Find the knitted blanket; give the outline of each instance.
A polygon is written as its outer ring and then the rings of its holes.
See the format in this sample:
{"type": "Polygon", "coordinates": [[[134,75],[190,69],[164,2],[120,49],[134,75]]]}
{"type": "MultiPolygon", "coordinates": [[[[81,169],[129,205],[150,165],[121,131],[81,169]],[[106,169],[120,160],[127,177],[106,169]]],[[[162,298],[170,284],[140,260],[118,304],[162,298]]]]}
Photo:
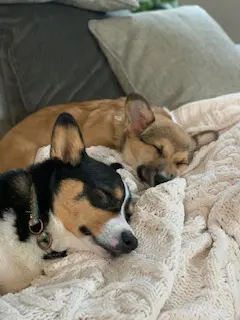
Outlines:
{"type": "MultiPolygon", "coordinates": [[[[175,117],[189,132],[211,129],[217,129],[221,134],[219,140],[203,148],[196,154],[188,170],[182,177],[156,187],[145,190],[145,186],[138,181],[129,167],[125,166],[119,172],[128,184],[137,201],[135,213],[132,223],[138,237],[140,245],[135,252],[115,259],[104,258],[90,252],[73,252],[65,258],[55,261],[47,261],[45,265],[45,274],[34,281],[33,285],[19,293],[5,295],[0,300],[0,320],[52,320],[56,319],[69,320],[139,320],[150,319],[154,320],[215,319],[240,319],[240,145],[240,93],[188,104],[173,112],[175,117]]],[[[120,156],[114,151],[101,147],[88,148],[88,153],[97,159],[110,163],[115,161],[122,162],[120,156]]],[[[39,150],[37,162],[49,156],[49,147],[39,150]]]]}

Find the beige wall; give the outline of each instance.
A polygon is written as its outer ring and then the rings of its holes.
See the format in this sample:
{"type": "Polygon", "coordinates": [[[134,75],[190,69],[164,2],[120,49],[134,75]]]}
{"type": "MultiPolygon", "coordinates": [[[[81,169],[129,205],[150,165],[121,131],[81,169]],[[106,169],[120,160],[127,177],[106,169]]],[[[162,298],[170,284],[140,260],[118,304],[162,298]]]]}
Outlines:
{"type": "Polygon", "coordinates": [[[186,5],[192,4],[196,4],[202,7],[220,23],[223,28],[228,34],[235,42],[240,43],[240,0],[179,0],[181,5],[188,4],[186,5]]]}

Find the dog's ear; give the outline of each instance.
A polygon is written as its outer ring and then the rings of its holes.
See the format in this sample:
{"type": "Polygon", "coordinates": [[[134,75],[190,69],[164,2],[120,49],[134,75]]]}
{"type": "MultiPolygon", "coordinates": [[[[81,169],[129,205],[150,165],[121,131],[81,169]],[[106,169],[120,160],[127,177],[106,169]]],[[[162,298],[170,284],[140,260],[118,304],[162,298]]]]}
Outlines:
{"type": "Polygon", "coordinates": [[[128,124],[127,125],[127,130],[135,133],[136,134],[141,134],[155,119],[153,112],[148,102],[140,95],[136,93],[132,93],[127,96],[125,107],[126,107],[126,112],[128,124]]]}
{"type": "Polygon", "coordinates": [[[55,123],[52,134],[50,156],[53,159],[58,159],[65,163],[68,163],[74,166],[79,164],[81,160],[82,152],[85,149],[83,140],[82,135],[78,126],[78,125],[72,116],[68,113],[61,113],[58,117],[55,123]]]}
{"type": "Polygon", "coordinates": [[[197,134],[191,135],[192,139],[194,140],[195,146],[195,151],[199,150],[199,149],[205,145],[209,144],[210,142],[215,141],[218,139],[218,132],[216,131],[208,130],[210,131],[205,131],[197,134]]]}

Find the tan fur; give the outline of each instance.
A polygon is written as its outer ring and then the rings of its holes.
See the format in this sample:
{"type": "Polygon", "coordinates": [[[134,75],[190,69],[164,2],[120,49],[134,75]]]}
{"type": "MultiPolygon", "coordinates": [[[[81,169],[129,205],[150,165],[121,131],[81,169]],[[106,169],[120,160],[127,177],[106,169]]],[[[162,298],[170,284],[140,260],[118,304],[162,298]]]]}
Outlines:
{"type": "Polygon", "coordinates": [[[165,172],[169,174],[178,175],[184,171],[192,156],[194,149],[194,143],[189,135],[184,131],[182,127],[176,124],[168,118],[163,117],[161,112],[154,108],[155,122],[151,124],[141,136],[142,140],[141,142],[137,136],[129,134],[129,136],[125,143],[125,147],[123,151],[124,157],[129,160],[133,167],[146,163],[151,164],[160,168],[164,168],[165,172]],[[161,158],[157,151],[152,146],[164,149],[161,158]],[[178,165],[181,161],[185,165],[178,165]]]}
{"type": "MultiPolygon", "coordinates": [[[[68,104],[45,108],[27,118],[12,129],[6,135],[0,142],[0,172],[6,171],[15,168],[29,166],[33,161],[37,150],[41,147],[50,144],[52,128],[58,115],[63,112],[67,112],[73,115],[79,126],[83,136],[86,147],[101,145],[114,149],[122,153],[123,160],[135,169],[140,165],[147,165],[152,166],[164,171],[168,175],[175,176],[181,174],[192,159],[194,150],[206,143],[216,140],[217,136],[209,133],[206,139],[204,133],[201,134],[201,139],[198,139],[198,135],[193,138],[185,132],[183,128],[172,121],[170,114],[162,108],[159,107],[151,108],[145,99],[138,95],[132,94],[127,98],[122,98],[115,100],[102,100],[68,104]],[[156,148],[164,148],[161,156],[156,148]]],[[[77,146],[75,144],[76,150],[81,149],[81,145],[77,146]]],[[[52,152],[59,152],[58,149],[52,152]]]]}
{"type": "Polygon", "coordinates": [[[130,202],[128,210],[131,215],[133,214],[134,210],[134,205],[135,204],[131,203],[130,202]]]}
{"type": "Polygon", "coordinates": [[[65,161],[72,164],[72,165],[76,165],[80,160],[81,151],[84,149],[84,145],[81,139],[80,139],[78,130],[76,130],[75,126],[74,128],[70,128],[66,131],[67,130],[61,127],[62,126],[57,126],[54,131],[54,133],[52,137],[51,154],[51,158],[57,158],[61,160],[61,161],[65,161]]]}
{"type": "Polygon", "coordinates": [[[124,191],[119,187],[118,187],[114,190],[114,194],[117,199],[122,200],[124,196],[124,191]]]}
{"type": "Polygon", "coordinates": [[[58,194],[54,200],[54,210],[55,214],[62,222],[67,230],[74,234],[75,236],[79,237],[83,236],[79,230],[79,226],[87,226],[95,236],[99,235],[103,226],[107,221],[115,216],[115,214],[111,212],[100,209],[92,206],[86,198],[77,199],[83,190],[84,185],[80,181],[76,181],[68,179],[61,183],[58,194]]]}
{"type": "Polygon", "coordinates": [[[0,172],[2,172],[16,168],[25,167],[33,163],[36,152],[41,147],[50,144],[52,131],[55,121],[61,112],[67,112],[73,115],[81,129],[86,147],[93,146],[102,145],[119,150],[125,127],[125,120],[124,99],[106,100],[76,103],[45,108],[29,116],[9,131],[0,141],[0,172]]]}
{"type": "Polygon", "coordinates": [[[217,139],[218,135],[216,132],[212,131],[205,131],[205,132],[193,135],[192,137],[196,144],[196,150],[198,150],[203,146],[217,139]]]}
{"type": "Polygon", "coordinates": [[[125,107],[127,122],[127,131],[129,132],[133,132],[136,134],[142,133],[155,119],[154,115],[151,109],[151,107],[146,100],[142,97],[140,99],[139,95],[134,94],[130,94],[127,98],[126,100],[125,107]]]}

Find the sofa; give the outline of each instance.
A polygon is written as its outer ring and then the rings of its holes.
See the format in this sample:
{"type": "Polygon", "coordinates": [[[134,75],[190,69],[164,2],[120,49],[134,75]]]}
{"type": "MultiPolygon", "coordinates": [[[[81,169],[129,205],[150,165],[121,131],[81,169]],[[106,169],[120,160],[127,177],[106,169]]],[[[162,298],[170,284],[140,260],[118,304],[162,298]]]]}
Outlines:
{"type": "Polygon", "coordinates": [[[240,52],[223,31],[207,14],[200,10],[199,23],[195,23],[197,17],[191,7],[184,7],[176,16],[175,23],[167,16],[163,19],[167,11],[156,12],[157,16],[148,20],[149,13],[141,13],[131,34],[131,21],[122,19],[133,19],[125,15],[131,15],[130,10],[110,12],[94,11],[59,3],[17,4],[0,4],[0,47],[0,136],[4,135],[11,127],[33,112],[50,105],[93,99],[112,98],[117,98],[131,91],[137,91],[144,95],[154,104],[165,105],[171,109],[175,109],[182,104],[199,99],[235,92],[240,86],[236,69],[236,61],[240,52]],[[104,40],[106,45],[118,48],[119,56],[124,62],[135,66],[130,70],[126,64],[125,71],[121,70],[104,47],[104,40]],[[152,53],[150,57],[141,46],[145,39],[150,39],[148,45],[152,53]],[[117,17],[122,33],[117,34],[116,24],[111,20],[117,17]],[[136,48],[131,48],[128,53],[128,43],[137,38],[136,48]],[[208,75],[212,75],[213,82],[207,85],[205,80],[208,75]],[[158,46],[155,42],[155,33],[160,36],[158,46]],[[154,31],[155,26],[158,26],[158,19],[162,21],[159,25],[159,30],[154,31]],[[130,30],[124,30],[121,25],[129,26],[130,30]],[[123,36],[127,34],[131,36],[130,40],[123,36]],[[213,30],[213,36],[209,35],[209,30],[213,30]],[[203,26],[206,18],[208,27],[203,26]],[[132,77],[131,84],[126,80],[132,77]],[[148,28],[152,30],[148,37],[148,28]],[[159,54],[152,56],[159,49],[159,54]],[[103,24],[108,20],[109,26],[103,24]],[[105,39],[110,39],[108,44],[105,39]],[[194,48],[194,53],[189,52],[194,48]],[[111,35],[109,29],[113,29],[111,35]]]}

